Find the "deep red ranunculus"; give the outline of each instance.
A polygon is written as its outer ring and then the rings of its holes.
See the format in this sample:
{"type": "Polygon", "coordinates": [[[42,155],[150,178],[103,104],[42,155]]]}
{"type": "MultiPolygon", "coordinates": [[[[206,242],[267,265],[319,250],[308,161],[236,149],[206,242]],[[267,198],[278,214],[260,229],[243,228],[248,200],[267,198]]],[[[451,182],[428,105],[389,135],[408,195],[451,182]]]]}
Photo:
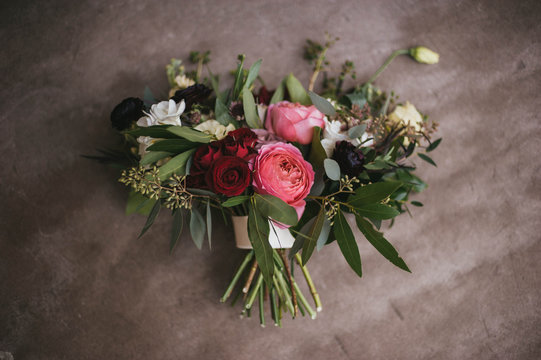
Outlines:
{"type": "Polygon", "coordinates": [[[236,196],[241,194],[251,183],[251,172],[247,162],[241,158],[236,156],[222,156],[213,162],[209,170],[206,174],[206,181],[211,191],[228,196],[236,196]]]}
{"type": "Polygon", "coordinates": [[[229,132],[226,138],[228,137],[241,144],[246,147],[254,147],[258,139],[257,134],[254,133],[251,129],[247,128],[240,128],[233,131],[229,132]]]}
{"type": "Polygon", "coordinates": [[[224,155],[222,143],[218,141],[215,141],[205,145],[198,147],[194,154],[191,168],[190,173],[206,172],[210,167],[213,162],[218,158],[224,155]]]}

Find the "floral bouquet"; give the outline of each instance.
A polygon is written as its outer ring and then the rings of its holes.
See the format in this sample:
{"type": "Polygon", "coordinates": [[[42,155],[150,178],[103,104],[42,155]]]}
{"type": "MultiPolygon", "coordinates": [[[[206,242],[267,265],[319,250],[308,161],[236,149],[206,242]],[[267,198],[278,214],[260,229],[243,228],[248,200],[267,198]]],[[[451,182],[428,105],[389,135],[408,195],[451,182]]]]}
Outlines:
{"type": "Polygon", "coordinates": [[[209,68],[209,53],[192,52],[189,57],[196,70],[187,72],[181,61],[174,58],[165,70],[171,87],[168,100],[156,101],[149,89],[145,89],[144,99],[126,98],[111,113],[112,126],[122,135],[122,148],[118,150],[101,150],[102,154],[91,158],[124,168],[119,181],[131,188],[126,212],[148,215],[140,236],[147,232],[163,207],[171,211],[173,218],[169,248],[173,251],[181,235],[185,218],[195,245],[201,250],[206,236],[211,247],[213,212],[222,214],[225,222],[233,223],[237,248],[248,250],[220,301],[242,298],[242,315],[250,316],[254,303],[258,303],[261,326],[265,324],[264,305],[267,300],[274,324],[281,325],[282,314],[287,311],[294,318],[299,314],[313,318],[323,307],[306,265],[313,253],[336,240],[345,260],[358,275],[362,275],[361,260],[355,237],[345,217],[352,216],[360,232],[386,259],[401,269],[409,271],[408,266],[379,230],[382,222],[408,211],[408,205],[423,206],[418,202],[409,200],[410,193],[424,190],[426,184],[414,174],[413,154],[435,166],[434,162],[427,154],[438,146],[441,140],[430,140],[437,126],[408,102],[398,104],[396,95],[377,89],[372,83],[397,55],[409,55],[420,63],[436,63],[439,55],[424,47],[395,51],[369,80],[345,91],[342,86],[347,77],[356,78],[354,64],[347,60],[336,77],[331,77],[326,52],[335,40],[328,37],[324,45],[308,40],[304,56],[315,68],[307,89],[291,73],[273,90],[269,90],[258,75],[261,59],[245,69],[245,55],[239,56],[231,88],[221,89],[219,79],[209,68]],[[294,271],[297,265],[306,281],[315,306],[310,303],[298,284],[294,271]],[[313,89],[320,73],[323,77],[322,91],[317,95],[313,89]],[[204,68],[208,69],[208,76],[202,77],[204,68]]]}

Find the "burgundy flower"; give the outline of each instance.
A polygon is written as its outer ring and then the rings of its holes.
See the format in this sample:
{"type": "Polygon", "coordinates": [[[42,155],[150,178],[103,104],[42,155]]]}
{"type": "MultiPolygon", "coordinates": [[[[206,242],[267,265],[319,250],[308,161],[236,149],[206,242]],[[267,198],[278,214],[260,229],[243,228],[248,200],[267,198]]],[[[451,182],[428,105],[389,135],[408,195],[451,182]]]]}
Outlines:
{"type": "Polygon", "coordinates": [[[222,156],[212,163],[211,167],[206,175],[206,180],[207,184],[212,191],[218,194],[222,194],[226,196],[236,196],[242,194],[246,188],[251,184],[251,172],[247,162],[239,157],[235,156],[222,156]]]}
{"type": "Polygon", "coordinates": [[[338,162],[340,168],[343,173],[351,177],[354,176],[358,176],[361,172],[363,168],[364,161],[364,157],[363,153],[348,141],[340,141],[336,143],[336,147],[333,154],[332,159],[338,162]]]}

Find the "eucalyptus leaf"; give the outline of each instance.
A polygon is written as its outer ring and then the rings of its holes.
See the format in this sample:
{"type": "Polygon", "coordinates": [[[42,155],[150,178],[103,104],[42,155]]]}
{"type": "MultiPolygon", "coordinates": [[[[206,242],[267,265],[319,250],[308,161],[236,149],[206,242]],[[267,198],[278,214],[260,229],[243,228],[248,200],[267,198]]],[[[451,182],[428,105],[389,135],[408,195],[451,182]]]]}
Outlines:
{"type": "Polygon", "coordinates": [[[245,87],[242,92],[243,100],[243,106],[245,117],[246,122],[250,128],[255,129],[262,127],[261,121],[258,115],[254,97],[253,96],[252,91],[245,87]]]}
{"type": "Polygon", "coordinates": [[[204,239],[205,231],[205,222],[202,216],[196,207],[192,207],[191,211],[190,220],[190,231],[192,239],[199,250],[201,250],[204,239]]]}
{"type": "Polygon", "coordinates": [[[359,216],[356,216],[356,222],[359,229],[370,243],[387,259],[392,263],[398,267],[406,271],[411,272],[407,265],[399,255],[396,249],[384,238],[382,233],[376,231],[368,221],[359,216]]]}
{"type": "Polygon", "coordinates": [[[295,225],[298,221],[298,216],[296,210],[285,202],[279,198],[271,195],[262,195],[256,193],[253,198],[254,200],[254,205],[258,212],[259,212],[266,218],[270,218],[278,222],[288,225],[295,225]]]}
{"type": "Polygon", "coordinates": [[[140,165],[149,165],[154,163],[164,158],[172,155],[172,153],[164,151],[152,151],[145,153],[140,161],[140,165]]]}
{"type": "Polygon", "coordinates": [[[262,61],[262,59],[259,59],[251,66],[248,72],[245,83],[244,84],[243,89],[250,89],[258,75],[259,71],[262,61]]]}
{"type": "Polygon", "coordinates": [[[242,204],[243,203],[249,199],[250,199],[250,196],[246,195],[239,195],[241,196],[232,197],[228,199],[221,204],[222,207],[231,207],[242,204]]]}
{"type": "Polygon", "coordinates": [[[340,169],[339,165],[335,160],[331,159],[325,159],[323,163],[324,163],[324,167],[327,177],[331,179],[331,180],[338,181],[340,180],[340,169]]]}
{"type": "Polygon", "coordinates": [[[285,81],[286,85],[291,101],[292,102],[297,102],[303,105],[310,105],[311,101],[306,91],[298,79],[297,80],[292,73],[287,76],[285,81]]]}
{"type": "Polygon", "coordinates": [[[418,156],[425,161],[436,167],[437,167],[436,163],[428,156],[424,154],[420,153],[417,153],[418,156]]]}
{"type": "Polygon", "coordinates": [[[433,142],[426,148],[426,152],[430,152],[436,149],[442,140],[442,138],[439,138],[433,142]]]}
{"type": "Polygon", "coordinates": [[[381,204],[367,204],[365,205],[356,206],[355,210],[359,215],[373,219],[380,220],[384,220],[393,218],[399,215],[399,211],[394,208],[387,205],[381,204]]]}
{"type": "Polygon", "coordinates": [[[308,91],[308,94],[311,100],[313,105],[321,112],[326,115],[331,116],[332,116],[336,115],[336,111],[333,105],[326,99],[311,91],[308,91]]]}
{"type": "Polygon", "coordinates": [[[366,128],[366,124],[361,124],[351,128],[348,130],[348,134],[349,138],[354,139],[362,137],[362,136],[365,132],[366,128]]]}
{"type": "Polygon", "coordinates": [[[334,218],[334,224],[332,228],[340,249],[350,267],[357,273],[359,277],[362,277],[362,266],[359,251],[352,231],[341,210],[339,208],[334,218]]]}
{"type": "Polygon", "coordinates": [[[324,246],[327,242],[331,229],[331,227],[329,219],[325,216],[324,221],[323,219],[323,224],[319,238],[318,236],[316,247],[317,251],[320,251],[324,246]]]}
{"type": "Polygon", "coordinates": [[[201,144],[196,143],[183,139],[166,139],[162,140],[159,140],[155,142],[147,148],[148,151],[163,152],[173,153],[178,154],[190,149],[197,147],[197,146],[201,144]]]}
{"type": "Polygon", "coordinates": [[[389,181],[379,182],[359,187],[354,194],[350,195],[348,199],[348,203],[353,206],[356,207],[368,204],[378,203],[386,198],[395,192],[402,184],[401,182],[389,181]]]}
{"type": "Polygon", "coordinates": [[[411,204],[415,206],[420,207],[424,206],[423,203],[422,203],[418,201],[411,201],[411,204]]]}
{"type": "Polygon", "coordinates": [[[284,84],[285,78],[284,81],[280,82],[280,83],[276,89],[272,97],[271,96],[270,104],[274,104],[279,102],[283,100],[284,98],[284,84]]]}
{"type": "Polygon", "coordinates": [[[212,136],[203,132],[193,129],[187,126],[171,126],[166,129],[171,133],[188,140],[192,142],[201,143],[208,143],[212,140],[212,136]]]}
{"type": "Polygon", "coordinates": [[[171,231],[170,248],[170,254],[172,254],[180,238],[181,232],[182,234],[183,222],[183,215],[181,210],[179,209],[178,209],[174,211],[173,216],[173,222],[171,231]]]}
{"type": "Polygon", "coordinates": [[[248,216],[248,235],[254,251],[259,268],[267,286],[272,287],[272,280],[274,271],[273,250],[269,242],[269,221],[256,210],[254,206],[250,206],[248,216]]]}
{"type": "Polygon", "coordinates": [[[350,93],[352,94],[347,94],[346,96],[351,103],[352,105],[356,105],[360,107],[361,109],[365,105],[367,101],[365,96],[361,93],[350,93]]]}
{"type": "Polygon", "coordinates": [[[189,157],[195,152],[195,149],[191,149],[174,157],[167,162],[159,168],[159,179],[162,181],[166,180],[174,174],[183,175],[185,174],[185,166],[187,162],[189,157]]]}
{"type": "Polygon", "coordinates": [[[209,249],[211,249],[211,243],[212,223],[212,216],[210,206],[210,201],[211,200],[207,201],[206,210],[206,217],[207,233],[208,237],[209,249]]]}
{"type": "Polygon", "coordinates": [[[161,206],[160,201],[156,201],[151,211],[143,228],[138,238],[141,238],[147,230],[151,227],[159,213],[161,206]]]}

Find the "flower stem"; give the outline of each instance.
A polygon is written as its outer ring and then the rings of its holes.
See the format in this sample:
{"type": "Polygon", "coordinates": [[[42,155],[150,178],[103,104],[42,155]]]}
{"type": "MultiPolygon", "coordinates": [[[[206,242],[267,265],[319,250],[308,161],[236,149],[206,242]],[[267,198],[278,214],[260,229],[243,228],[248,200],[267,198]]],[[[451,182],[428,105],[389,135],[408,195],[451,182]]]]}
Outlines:
{"type": "Polygon", "coordinates": [[[260,286],[259,293],[259,311],[260,323],[261,327],[265,327],[264,308],[264,298],[265,286],[263,285],[264,286],[260,286]]]}
{"type": "Polygon", "coordinates": [[[250,310],[261,285],[263,281],[263,275],[260,273],[258,277],[257,281],[255,285],[252,289],[245,304],[245,309],[250,310]]]}
{"type": "Polygon", "coordinates": [[[402,55],[409,54],[409,50],[405,49],[400,49],[402,50],[397,50],[393,52],[377,70],[372,76],[365,84],[366,85],[373,83],[377,77],[381,74],[396,57],[402,55]]]}
{"type": "Polygon", "coordinates": [[[254,259],[249,275],[244,286],[242,290],[243,293],[246,294],[248,293],[249,289],[254,277],[255,273],[257,269],[257,261],[258,260],[254,259]]]}
{"type": "Polygon", "coordinates": [[[237,271],[227,289],[220,301],[223,302],[227,301],[234,287],[238,281],[242,273],[254,254],[253,250],[251,250],[246,256],[245,258],[239,267],[237,271]]]}
{"type": "Polygon", "coordinates": [[[278,251],[281,258],[283,264],[285,268],[288,279],[290,285],[290,289],[292,294],[293,305],[294,309],[294,315],[296,318],[298,311],[298,307],[296,295],[295,290],[294,292],[293,281],[292,276],[285,256],[283,251],[278,251]]]}
{"type": "Polygon", "coordinates": [[[302,304],[305,308],[307,312],[308,312],[312,319],[315,319],[317,315],[316,311],[313,310],[304,296],[301,291],[297,283],[295,281],[294,283],[294,287],[302,304]]]}
{"type": "Polygon", "coordinates": [[[320,312],[322,309],[322,305],[318,294],[317,291],[306,266],[302,266],[302,260],[298,252],[295,256],[295,257],[304,275],[315,303],[317,311],[320,312]]]}
{"type": "Polygon", "coordinates": [[[310,79],[309,85],[308,87],[308,91],[313,91],[314,86],[320,71],[321,71],[323,61],[325,57],[328,47],[325,47],[318,58],[315,66],[314,71],[310,79]]]}
{"type": "Polygon", "coordinates": [[[278,316],[278,311],[276,302],[276,298],[275,294],[276,290],[272,288],[271,287],[270,294],[271,313],[275,324],[275,326],[280,326],[281,328],[281,322],[278,316]]]}

